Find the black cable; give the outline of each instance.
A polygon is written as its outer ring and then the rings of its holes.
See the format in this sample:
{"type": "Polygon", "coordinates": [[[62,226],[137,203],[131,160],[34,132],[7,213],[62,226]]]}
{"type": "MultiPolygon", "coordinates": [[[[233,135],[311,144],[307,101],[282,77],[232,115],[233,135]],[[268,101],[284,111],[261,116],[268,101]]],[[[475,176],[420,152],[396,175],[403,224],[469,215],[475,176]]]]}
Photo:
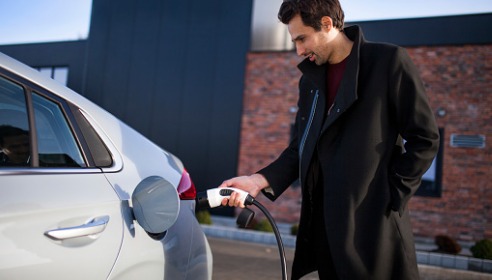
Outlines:
{"type": "Polygon", "coordinates": [[[273,218],[264,206],[260,204],[257,200],[253,200],[252,203],[253,204],[259,208],[265,215],[270,223],[273,229],[277,242],[281,261],[282,273],[282,279],[287,280],[287,275],[286,260],[284,248],[281,238],[280,233],[276,224],[273,219],[273,218]]]}
{"type": "MultiPolygon", "coordinates": [[[[257,201],[250,195],[246,193],[246,197],[244,199],[244,204],[245,206],[254,204],[256,206],[264,213],[272,227],[277,241],[281,261],[282,275],[282,279],[287,280],[287,273],[285,252],[280,233],[276,224],[273,218],[270,214],[266,208],[257,201]]],[[[220,206],[221,202],[220,197],[230,196],[235,190],[231,188],[218,188],[214,189],[209,189],[206,193],[202,193],[198,194],[196,199],[198,208],[212,208],[220,206]],[[213,203],[211,203],[209,195],[212,195],[213,199],[213,203]],[[216,197],[219,196],[219,199],[216,197]]],[[[244,193],[244,191],[240,191],[244,193]]]]}

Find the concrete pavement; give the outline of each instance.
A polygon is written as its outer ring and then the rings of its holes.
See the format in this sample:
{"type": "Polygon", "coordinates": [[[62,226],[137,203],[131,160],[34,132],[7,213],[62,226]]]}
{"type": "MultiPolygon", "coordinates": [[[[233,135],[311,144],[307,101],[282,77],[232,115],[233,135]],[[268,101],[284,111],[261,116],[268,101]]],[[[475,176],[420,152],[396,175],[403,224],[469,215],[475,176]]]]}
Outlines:
{"type": "MultiPolygon", "coordinates": [[[[201,225],[204,231],[210,241],[214,258],[214,279],[225,279],[226,275],[235,277],[229,279],[253,279],[258,280],[265,279],[281,279],[281,271],[279,255],[274,234],[250,230],[238,229],[234,218],[212,216],[213,225],[201,225]],[[246,273],[247,278],[240,278],[243,272],[246,273]],[[244,266],[249,268],[243,271],[244,266]],[[240,249],[236,248],[240,245],[240,249]]],[[[422,279],[448,279],[465,280],[469,279],[492,280],[492,260],[475,259],[467,255],[460,255],[456,256],[432,252],[436,245],[417,240],[416,248],[417,252],[417,259],[422,279]]],[[[295,245],[295,236],[289,235],[290,225],[280,223],[278,226],[286,252],[289,274],[295,245]]],[[[316,273],[303,278],[308,280],[318,278],[316,273]]],[[[470,253],[465,250],[465,254],[470,253]]]]}
{"type": "MultiPolygon", "coordinates": [[[[281,268],[278,250],[277,246],[273,245],[262,244],[226,239],[222,238],[208,237],[214,258],[213,275],[213,280],[227,280],[231,279],[240,280],[277,280],[281,279],[281,268]]],[[[492,280],[492,274],[483,273],[445,268],[419,264],[419,269],[421,280],[492,280]]],[[[294,248],[285,248],[288,274],[290,274],[294,252],[294,248]]],[[[303,278],[303,280],[313,280],[318,279],[317,273],[311,273],[303,278]]]]}

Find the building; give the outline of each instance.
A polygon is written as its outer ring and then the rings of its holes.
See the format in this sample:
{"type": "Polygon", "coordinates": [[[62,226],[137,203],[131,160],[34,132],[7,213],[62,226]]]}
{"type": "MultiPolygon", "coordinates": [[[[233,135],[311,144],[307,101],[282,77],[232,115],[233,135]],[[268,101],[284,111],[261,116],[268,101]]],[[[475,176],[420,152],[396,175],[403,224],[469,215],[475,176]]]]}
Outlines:
{"type": "MultiPolygon", "coordinates": [[[[300,60],[293,51],[285,31],[274,31],[275,36],[253,24],[253,1],[150,0],[146,1],[123,0],[119,1],[94,1],[89,38],[79,41],[0,46],[1,51],[47,73],[92,100],[183,160],[200,191],[214,187],[227,178],[255,171],[276,157],[288,142],[296,108],[298,72],[296,66],[300,60]],[[266,38],[273,39],[273,43],[265,42],[266,38]]],[[[361,25],[367,39],[394,43],[406,47],[421,73],[442,134],[441,150],[418,195],[410,203],[415,235],[430,238],[442,233],[466,243],[492,237],[492,188],[489,180],[492,164],[491,146],[492,124],[492,33],[489,26],[492,18],[490,14],[349,23],[361,25]]],[[[299,187],[293,186],[276,204],[262,200],[278,221],[297,223],[300,203],[299,187]]],[[[220,209],[217,214],[232,215],[233,209],[220,209]]]]}
{"type": "MultiPolygon", "coordinates": [[[[438,235],[446,235],[465,243],[492,237],[492,215],[491,211],[492,197],[492,185],[489,179],[492,174],[491,140],[492,124],[492,59],[491,30],[487,27],[492,18],[491,14],[359,22],[347,23],[361,25],[368,40],[389,42],[404,46],[419,69],[441,132],[441,149],[433,165],[424,177],[424,181],[417,194],[409,203],[415,236],[432,238],[438,235]]],[[[297,95],[297,86],[300,74],[296,67],[300,60],[294,52],[288,50],[290,46],[281,40],[271,40],[270,47],[258,43],[257,51],[249,52],[246,74],[238,174],[251,174],[277,157],[289,141],[291,126],[295,118],[297,95]]],[[[274,203],[260,198],[262,203],[269,209],[277,220],[294,223],[299,219],[301,188],[294,186],[274,203]]]]}

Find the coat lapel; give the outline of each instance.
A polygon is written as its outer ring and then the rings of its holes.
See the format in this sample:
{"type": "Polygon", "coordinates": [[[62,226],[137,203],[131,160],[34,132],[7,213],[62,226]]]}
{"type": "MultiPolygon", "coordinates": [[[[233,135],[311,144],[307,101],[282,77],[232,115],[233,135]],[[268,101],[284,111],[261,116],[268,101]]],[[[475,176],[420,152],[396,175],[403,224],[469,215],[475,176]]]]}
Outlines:
{"type": "Polygon", "coordinates": [[[349,38],[354,41],[352,49],[348,59],[346,68],[333,105],[328,111],[326,120],[324,123],[321,134],[323,133],[358,99],[357,91],[359,64],[360,46],[363,40],[361,33],[359,31],[358,27],[354,26],[345,29],[344,31],[349,38]]]}
{"type": "Polygon", "coordinates": [[[339,117],[345,111],[357,100],[357,84],[359,69],[359,57],[360,43],[364,40],[358,27],[354,26],[345,29],[344,31],[354,43],[353,47],[348,59],[346,69],[338,90],[334,105],[327,117],[328,108],[326,108],[326,65],[319,66],[312,62],[306,59],[298,65],[305,78],[311,82],[311,84],[301,85],[301,88],[310,87],[311,92],[319,91],[319,96],[314,117],[313,122],[308,131],[303,133],[309,133],[304,146],[300,161],[301,170],[300,179],[305,178],[307,170],[320,135],[326,131],[339,117]]]}
{"type": "Polygon", "coordinates": [[[307,135],[300,157],[300,177],[302,181],[306,174],[314,152],[319,134],[323,125],[324,117],[324,113],[326,109],[325,85],[326,67],[322,66],[318,66],[306,59],[298,65],[299,68],[307,79],[305,84],[301,85],[302,88],[307,88],[309,93],[314,95],[317,91],[318,96],[311,126],[304,128],[308,131],[303,131],[309,135],[307,135]]]}
{"type": "Polygon", "coordinates": [[[317,89],[323,92],[325,91],[326,87],[326,69],[325,65],[323,65],[319,66],[312,62],[307,59],[304,59],[298,66],[299,70],[305,75],[307,79],[311,81],[317,89]]]}

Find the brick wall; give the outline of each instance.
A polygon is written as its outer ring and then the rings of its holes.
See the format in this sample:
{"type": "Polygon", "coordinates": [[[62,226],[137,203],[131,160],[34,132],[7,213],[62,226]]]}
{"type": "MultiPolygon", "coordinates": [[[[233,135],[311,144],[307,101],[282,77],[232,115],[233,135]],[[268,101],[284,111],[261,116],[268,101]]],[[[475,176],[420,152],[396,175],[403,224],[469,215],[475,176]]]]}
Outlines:
{"type": "MultiPolygon", "coordinates": [[[[449,46],[408,48],[409,53],[419,69],[426,87],[431,105],[435,111],[439,109],[445,112],[445,116],[437,116],[438,125],[444,129],[444,151],[442,177],[442,196],[437,198],[414,196],[409,205],[416,236],[433,238],[436,234],[446,234],[461,241],[474,241],[484,238],[492,238],[492,185],[489,180],[492,173],[491,143],[492,137],[492,45],[480,45],[478,46],[449,46]],[[481,149],[475,148],[455,148],[450,146],[450,137],[453,133],[466,135],[481,134],[486,136],[486,147],[481,149]]],[[[249,54],[246,73],[238,175],[249,174],[256,171],[276,158],[289,142],[290,126],[294,120],[297,97],[297,86],[300,73],[296,66],[302,60],[293,52],[263,52],[249,54]]],[[[258,199],[267,207],[277,221],[292,223],[298,222],[300,211],[300,187],[292,186],[276,202],[272,203],[260,195],[258,199]]]]}
{"type": "Polygon", "coordinates": [[[483,46],[431,47],[411,48],[409,52],[420,71],[432,106],[436,110],[441,107],[447,113],[442,117],[437,117],[438,125],[444,128],[444,148],[442,197],[438,198],[415,197],[411,202],[411,208],[415,234],[423,236],[433,236],[437,234],[446,234],[459,240],[468,241],[474,241],[485,237],[492,238],[492,186],[490,180],[492,170],[492,45],[483,46]],[[450,136],[453,134],[473,135],[481,134],[486,136],[486,145],[485,149],[469,148],[455,148],[450,146],[450,136]]]}

